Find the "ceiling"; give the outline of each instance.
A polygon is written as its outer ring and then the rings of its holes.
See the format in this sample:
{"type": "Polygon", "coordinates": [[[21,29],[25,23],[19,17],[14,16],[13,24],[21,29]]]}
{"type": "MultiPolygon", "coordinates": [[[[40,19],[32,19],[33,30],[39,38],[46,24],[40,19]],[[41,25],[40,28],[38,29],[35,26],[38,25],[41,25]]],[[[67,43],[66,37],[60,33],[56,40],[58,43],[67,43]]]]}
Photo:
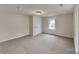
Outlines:
{"type": "Polygon", "coordinates": [[[63,4],[63,6],[61,6],[58,4],[6,4],[8,5],[2,4],[4,5],[0,5],[0,11],[3,12],[9,12],[18,13],[26,15],[36,15],[32,12],[34,12],[34,10],[42,10],[44,13],[39,16],[45,16],[43,17],[48,16],[53,16],[62,14],[67,13],[72,13],[73,11],[73,6],[75,5],[71,4],[63,4]]]}

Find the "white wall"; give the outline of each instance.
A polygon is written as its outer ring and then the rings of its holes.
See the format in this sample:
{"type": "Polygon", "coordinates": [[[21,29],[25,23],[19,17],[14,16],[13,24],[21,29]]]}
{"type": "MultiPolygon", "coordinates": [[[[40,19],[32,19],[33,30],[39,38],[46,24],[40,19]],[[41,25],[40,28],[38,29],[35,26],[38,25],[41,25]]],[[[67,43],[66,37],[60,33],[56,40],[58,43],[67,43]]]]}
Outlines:
{"type": "Polygon", "coordinates": [[[38,34],[42,33],[42,26],[41,17],[37,16],[33,16],[33,36],[34,36],[38,34]]]}
{"type": "Polygon", "coordinates": [[[9,40],[20,37],[27,35],[29,35],[29,17],[27,16],[15,14],[9,13],[0,13],[0,42],[9,40]]]}
{"type": "Polygon", "coordinates": [[[31,36],[33,36],[33,16],[29,16],[30,20],[29,18],[29,31],[31,36]]]}
{"type": "Polygon", "coordinates": [[[48,21],[50,18],[54,18],[52,17],[43,17],[43,21],[42,24],[43,22],[43,26],[42,29],[43,27],[43,32],[53,34],[67,37],[72,38],[74,37],[74,27],[73,18],[73,14],[72,13],[70,14],[66,14],[55,16],[56,24],[56,30],[52,30],[48,29],[48,21]]]}

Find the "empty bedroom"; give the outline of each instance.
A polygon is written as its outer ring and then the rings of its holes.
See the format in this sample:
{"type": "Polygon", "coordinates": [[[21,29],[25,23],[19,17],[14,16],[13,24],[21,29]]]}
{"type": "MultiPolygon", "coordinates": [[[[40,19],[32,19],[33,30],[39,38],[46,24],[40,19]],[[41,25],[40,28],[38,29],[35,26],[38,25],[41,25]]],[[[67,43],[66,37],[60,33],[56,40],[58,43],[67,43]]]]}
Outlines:
{"type": "Polygon", "coordinates": [[[0,4],[0,54],[75,54],[77,49],[76,49],[75,45],[78,43],[74,42],[75,41],[74,36],[74,4],[0,4]]]}

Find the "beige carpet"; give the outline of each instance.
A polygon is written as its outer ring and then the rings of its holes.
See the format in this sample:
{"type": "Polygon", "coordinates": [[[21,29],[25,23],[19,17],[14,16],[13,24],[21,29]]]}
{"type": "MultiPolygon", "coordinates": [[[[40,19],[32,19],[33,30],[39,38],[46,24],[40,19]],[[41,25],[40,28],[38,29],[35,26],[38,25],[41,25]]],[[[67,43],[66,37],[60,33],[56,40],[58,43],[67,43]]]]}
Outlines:
{"type": "Polygon", "coordinates": [[[34,37],[30,37],[30,36],[28,37],[24,37],[12,40],[0,43],[0,53],[5,54],[74,54],[75,52],[73,39],[70,39],[62,37],[52,35],[46,34],[42,34],[38,35],[34,37]]]}

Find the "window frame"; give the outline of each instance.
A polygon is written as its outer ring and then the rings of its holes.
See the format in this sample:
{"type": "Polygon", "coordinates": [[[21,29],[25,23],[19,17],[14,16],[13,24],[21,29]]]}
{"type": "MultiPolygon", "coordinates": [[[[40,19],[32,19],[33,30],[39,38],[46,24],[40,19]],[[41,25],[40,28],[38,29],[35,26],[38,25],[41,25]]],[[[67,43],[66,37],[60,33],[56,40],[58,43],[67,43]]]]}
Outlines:
{"type": "Polygon", "coordinates": [[[54,17],[54,18],[49,18],[49,20],[48,20],[48,29],[50,29],[50,30],[56,30],[56,18],[54,17]],[[53,26],[53,27],[50,27],[50,26],[53,26]],[[52,23],[50,23],[52,21],[52,23]],[[53,23],[54,22],[54,23],[53,23]],[[53,24],[52,23],[53,23],[53,24]]]}

